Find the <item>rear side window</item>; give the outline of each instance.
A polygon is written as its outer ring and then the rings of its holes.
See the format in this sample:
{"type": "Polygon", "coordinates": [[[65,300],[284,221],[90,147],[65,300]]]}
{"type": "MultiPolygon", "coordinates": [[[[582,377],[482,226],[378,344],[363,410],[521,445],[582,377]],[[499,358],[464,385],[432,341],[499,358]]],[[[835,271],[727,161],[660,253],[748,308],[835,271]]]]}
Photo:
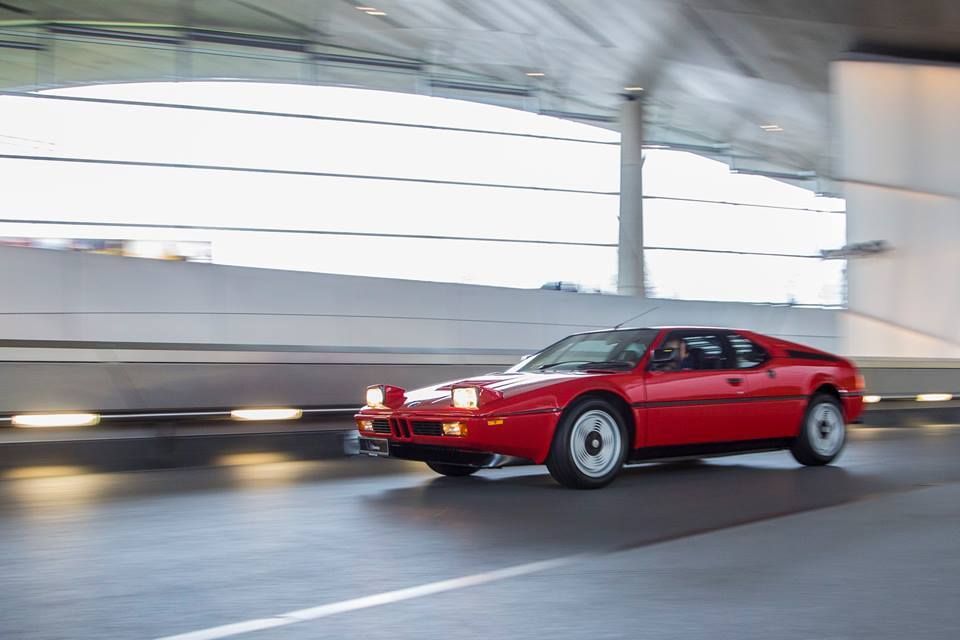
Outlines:
{"type": "Polygon", "coordinates": [[[740,369],[746,369],[759,366],[766,362],[769,356],[765,350],[754,342],[738,334],[729,334],[727,338],[734,355],[734,367],[740,369]]]}

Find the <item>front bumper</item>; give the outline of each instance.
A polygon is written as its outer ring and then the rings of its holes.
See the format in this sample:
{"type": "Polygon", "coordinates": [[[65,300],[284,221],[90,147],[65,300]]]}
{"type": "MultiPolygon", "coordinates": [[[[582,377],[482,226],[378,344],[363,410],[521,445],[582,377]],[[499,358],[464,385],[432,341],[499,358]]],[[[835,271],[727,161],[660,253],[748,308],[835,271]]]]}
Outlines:
{"type": "Polygon", "coordinates": [[[493,456],[518,458],[540,464],[546,459],[560,412],[550,410],[503,416],[366,411],[356,415],[356,420],[372,420],[376,422],[376,431],[358,428],[360,438],[389,441],[390,456],[405,459],[442,462],[480,466],[500,466],[500,461],[493,456]],[[466,427],[466,436],[445,436],[439,430],[439,424],[458,421],[466,427]]]}
{"type": "MultiPolygon", "coordinates": [[[[407,460],[479,467],[484,468],[494,468],[512,464],[523,464],[524,460],[490,452],[485,452],[453,448],[448,446],[442,446],[395,442],[389,442],[385,455],[389,457],[407,460]]],[[[360,453],[379,456],[384,454],[365,451],[364,441],[376,441],[381,439],[360,437],[360,453]]]]}

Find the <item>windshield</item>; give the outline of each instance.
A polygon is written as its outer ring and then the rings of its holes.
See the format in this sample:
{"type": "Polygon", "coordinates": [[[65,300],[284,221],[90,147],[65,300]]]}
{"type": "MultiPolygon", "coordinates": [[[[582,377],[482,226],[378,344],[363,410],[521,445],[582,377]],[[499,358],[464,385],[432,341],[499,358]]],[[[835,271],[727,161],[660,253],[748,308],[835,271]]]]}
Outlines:
{"type": "Polygon", "coordinates": [[[657,329],[636,329],[632,330],[617,330],[573,335],[562,340],[514,366],[507,372],[539,372],[592,369],[629,370],[634,368],[658,333],[657,329]]]}

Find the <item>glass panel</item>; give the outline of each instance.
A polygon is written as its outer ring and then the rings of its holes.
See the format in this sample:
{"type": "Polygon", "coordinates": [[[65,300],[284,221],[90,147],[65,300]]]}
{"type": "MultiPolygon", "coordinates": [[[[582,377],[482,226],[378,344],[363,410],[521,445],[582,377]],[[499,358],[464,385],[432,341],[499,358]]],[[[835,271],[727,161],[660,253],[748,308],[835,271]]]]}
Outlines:
{"type": "Polygon", "coordinates": [[[838,306],[843,303],[845,261],[747,255],[733,255],[647,249],[645,254],[648,286],[654,297],[701,300],[764,302],[810,305],[838,306]]]}
{"type": "Polygon", "coordinates": [[[43,139],[55,147],[57,156],[98,159],[263,168],[287,171],[301,171],[581,190],[616,193],[619,187],[618,146],[393,126],[175,109],[69,102],[7,96],[0,100],[0,118],[14,122],[19,136],[43,139]]]}
{"type": "Polygon", "coordinates": [[[732,174],[728,164],[691,153],[671,150],[649,149],[644,152],[645,160],[643,168],[644,191],[647,196],[672,197],[719,202],[733,202],[817,210],[844,211],[843,199],[817,197],[813,191],[766,177],[742,174],[732,174]]]}
{"type": "MultiPolygon", "coordinates": [[[[437,100],[430,96],[410,94],[385,94],[381,91],[327,86],[282,85],[236,82],[225,83],[197,81],[178,83],[147,83],[80,87],[50,92],[66,95],[115,98],[120,99],[224,107],[285,113],[312,114],[344,118],[373,120],[446,127],[485,129],[503,132],[573,138],[619,144],[620,134],[611,130],[557,118],[543,116],[530,112],[467,101],[442,100],[443,108],[437,108],[437,100]]],[[[317,72],[322,79],[332,72],[320,64],[317,72]]]]}
{"type": "Polygon", "coordinates": [[[731,334],[726,336],[735,356],[735,366],[738,368],[752,368],[763,364],[767,359],[767,354],[763,348],[746,338],[737,334],[731,334]]]}
{"type": "Polygon", "coordinates": [[[845,213],[822,213],[709,203],[644,199],[644,240],[647,247],[687,248],[806,255],[818,255],[821,249],[841,247],[845,241],[845,213]]]}
{"type": "Polygon", "coordinates": [[[166,45],[153,45],[100,41],[86,41],[82,39],[58,39],[45,41],[51,48],[52,58],[48,61],[40,60],[42,83],[65,85],[100,82],[168,80],[176,77],[177,55],[174,47],[166,45]]]}
{"type": "MultiPolygon", "coordinates": [[[[271,174],[31,161],[0,160],[0,173],[6,178],[2,218],[249,228],[478,237],[545,241],[617,244],[618,197],[508,189],[271,174]],[[59,189],[48,189],[50,184],[60,185],[59,189]]],[[[45,140],[20,139],[8,141],[17,144],[19,152],[46,154],[45,140]]]]}

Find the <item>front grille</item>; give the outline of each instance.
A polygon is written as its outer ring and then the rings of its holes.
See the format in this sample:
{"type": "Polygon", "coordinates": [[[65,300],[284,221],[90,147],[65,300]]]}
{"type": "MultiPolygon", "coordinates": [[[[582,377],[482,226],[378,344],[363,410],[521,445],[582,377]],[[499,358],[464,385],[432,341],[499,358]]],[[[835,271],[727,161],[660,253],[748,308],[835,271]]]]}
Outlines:
{"type": "Polygon", "coordinates": [[[393,431],[393,435],[398,438],[408,439],[411,437],[408,420],[401,418],[390,418],[391,424],[393,431]]]}
{"type": "Polygon", "coordinates": [[[412,427],[414,435],[433,436],[443,436],[442,423],[429,421],[412,421],[412,427]]]}
{"type": "Polygon", "coordinates": [[[380,434],[390,434],[391,432],[389,421],[386,419],[374,419],[373,422],[373,432],[380,434]]]}

